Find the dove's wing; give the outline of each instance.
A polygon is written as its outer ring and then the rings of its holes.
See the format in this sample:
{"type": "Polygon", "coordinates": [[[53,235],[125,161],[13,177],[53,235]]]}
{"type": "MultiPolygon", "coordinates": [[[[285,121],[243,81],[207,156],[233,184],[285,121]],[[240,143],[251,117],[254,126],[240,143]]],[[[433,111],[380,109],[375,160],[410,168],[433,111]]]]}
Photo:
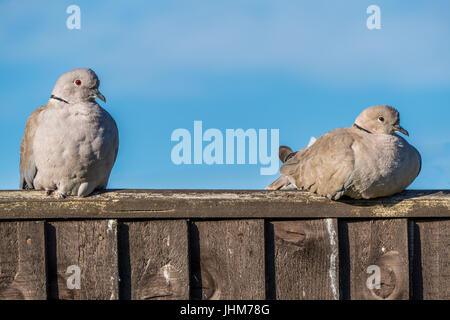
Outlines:
{"type": "Polygon", "coordinates": [[[44,110],[45,106],[42,106],[34,111],[29,117],[27,121],[24,134],[21,145],[20,168],[20,189],[34,189],[33,182],[35,175],[36,177],[37,170],[34,159],[33,142],[36,130],[38,124],[37,119],[41,111],[44,110]]]}
{"type": "Polygon", "coordinates": [[[336,200],[340,198],[351,184],[351,180],[354,167],[354,151],[351,147],[357,138],[348,128],[339,128],[331,131],[318,138],[311,146],[298,152],[294,156],[284,163],[280,169],[281,174],[289,177],[295,181],[297,188],[312,191],[336,200]]]}
{"type": "Polygon", "coordinates": [[[114,119],[111,117],[112,120],[114,125],[115,131],[114,145],[115,151],[114,162],[116,161],[118,152],[119,144],[119,137],[117,125],[114,119]]]}

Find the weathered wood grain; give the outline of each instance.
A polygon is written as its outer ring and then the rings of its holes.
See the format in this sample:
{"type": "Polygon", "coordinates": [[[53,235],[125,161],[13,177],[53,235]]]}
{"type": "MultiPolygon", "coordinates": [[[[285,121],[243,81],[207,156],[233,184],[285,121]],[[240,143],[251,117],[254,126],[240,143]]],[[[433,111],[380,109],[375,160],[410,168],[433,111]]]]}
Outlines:
{"type": "MultiPolygon", "coordinates": [[[[129,287],[124,290],[129,290],[131,299],[136,300],[162,299],[166,300],[179,299],[189,299],[189,267],[187,221],[183,220],[173,220],[171,221],[147,221],[125,222],[120,226],[121,230],[126,228],[127,235],[119,241],[124,241],[128,240],[130,273],[129,287]]],[[[122,281],[126,281],[126,277],[121,277],[122,281]]]]}
{"type": "Polygon", "coordinates": [[[33,299],[38,300],[46,299],[46,274],[45,259],[44,222],[27,221],[29,222],[0,222],[0,299],[29,300],[33,299]]]}
{"type": "Polygon", "coordinates": [[[48,250],[53,251],[48,254],[49,262],[50,298],[55,298],[67,300],[91,299],[104,300],[113,300],[118,299],[118,276],[117,241],[117,222],[113,220],[93,220],[89,221],[66,221],[50,222],[47,226],[47,234],[48,250]],[[76,279],[77,270],[79,270],[80,278],[78,290],[76,279]]]}
{"type": "Polygon", "coordinates": [[[414,226],[413,267],[413,299],[438,300],[450,300],[450,219],[440,219],[438,220],[420,220],[413,222],[414,226]]]}
{"type": "Polygon", "coordinates": [[[84,218],[109,219],[116,218],[243,218],[304,218],[373,217],[377,218],[426,217],[450,217],[450,191],[405,191],[392,197],[367,200],[351,200],[333,201],[303,191],[228,190],[112,190],[85,198],[69,197],[63,200],[45,196],[42,191],[0,191],[0,219],[28,219],[63,218],[67,219],[84,218]]]}
{"type": "Polygon", "coordinates": [[[338,247],[337,224],[337,219],[318,219],[316,220],[278,221],[271,223],[274,232],[275,276],[276,298],[286,300],[339,299],[338,247]]]}
{"type": "Polygon", "coordinates": [[[230,221],[199,221],[191,224],[190,229],[192,278],[191,282],[193,299],[265,299],[264,246],[264,220],[232,220],[230,221]]]}
{"type": "MultiPolygon", "coordinates": [[[[350,299],[384,299],[388,300],[399,299],[409,299],[409,269],[408,252],[407,219],[383,219],[381,220],[359,221],[344,221],[339,222],[346,225],[346,229],[340,228],[340,231],[347,230],[349,256],[340,256],[341,260],[345,259],[348,264],[349,276],[350,299]],[[376,266],[380,272],[379,288],[369,288],[369,285],[376,285],[375,270],[376,266]]],[[[345,240],[340,243],[345,246],[345,240]]]]}

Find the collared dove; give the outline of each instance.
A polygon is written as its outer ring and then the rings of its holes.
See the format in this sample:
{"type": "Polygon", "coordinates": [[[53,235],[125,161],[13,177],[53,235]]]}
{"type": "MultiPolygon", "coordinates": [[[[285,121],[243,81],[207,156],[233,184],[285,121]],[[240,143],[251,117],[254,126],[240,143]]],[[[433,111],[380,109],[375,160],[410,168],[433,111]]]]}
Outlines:
{"type": "Polygon", "coordinates": [[[59,198],[63,198],[67,195],[86,196],[90,194],[95,190],[106,188],[112,168],[116,159],[119,143],[117,126],[110,114],[95,102],[96,97],[106,102],[105,98],[98,90],[100,82],[95,72],[90,69],[79,68],[63,74],[57,81],[47,104],[35,110],[30,116],[27,121],[21,145],[20,174],[20,189],[27,189],[46,190],[47,196],[53,192],[59,198]]]}
{"type": "Polygon", "coordinates": [[[380,105],[365,109],[356,119],[352,127],[335,129],[326,133],[320,137],[312,144],[297,152],[293,152],[289,147],[281,146],[279,150],[279,156],[283,164],[280,169],[282,176],[265,189],[274,190],[288,187],[292,184],[298,189],[310,191],[337,201],[343,195],[358,199],[362,198],[367,199],[392,195],[403,190],[412,183],[419,173],[421,168],[421,157],[418,151],[404,139],[395,133],[399,132],[408,135],[407,131],[400,126],[399,112],[390,106],[380,105]]]}

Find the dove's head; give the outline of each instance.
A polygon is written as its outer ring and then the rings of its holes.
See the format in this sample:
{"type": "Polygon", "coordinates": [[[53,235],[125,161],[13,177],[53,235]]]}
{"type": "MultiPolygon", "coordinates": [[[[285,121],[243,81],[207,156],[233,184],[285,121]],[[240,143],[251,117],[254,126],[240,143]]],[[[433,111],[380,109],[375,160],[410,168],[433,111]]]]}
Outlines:
{"type": "Polygon", "coordinates": [[[408,132],[400,126],[400,122],[399,113],[395,108],[385,105],[378,105],[366,109],[357,117],[355,121],[355,125],[371,133],[378,134],[394,134],[398,132],[402,133],[408,136],[408,132]]]}
{"type": "Polygon", "coordinates": [[[98,90],[100,82],[97,76],[93,70],[84,68],[78,68],[65,73],[58,79],[52,92],[52,98],[53,98],[70,103],[75,103],[89,101],[94,101],[95,98],[99,98],[106,103],[106,99],[98,90]]]}

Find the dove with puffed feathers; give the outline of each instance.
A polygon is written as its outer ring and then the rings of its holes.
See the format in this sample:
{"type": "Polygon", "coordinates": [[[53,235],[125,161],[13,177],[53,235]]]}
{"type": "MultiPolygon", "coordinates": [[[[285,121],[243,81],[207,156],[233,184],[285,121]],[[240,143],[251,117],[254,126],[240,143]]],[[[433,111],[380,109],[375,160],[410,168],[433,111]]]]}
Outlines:
{"type": "Polygon", "coordinates": [[[392,107],[384,105],[379,105],[365,109],[356,119],[352,127],[335,129],[326,133],[320,137],[312,144],[297,152],[293,152],[289,147],[281,146],[279,152],[280,159],[283,163],[280,169],[282,176],[265,189],[272,190],[282,189],[294,185],[297,189],[306,190],[336,200],[344,196],[358,199],[362,198],[366,199],[389,196],[402,191],[411,184],[418,175],[421,169],[421,157],[419,152],[403,138],[396,133],[410,134],[400,126],[400,119],[398,111],[392,107]]]}
{"type": "Polygon", "coordinates": [[[119,138],[117,126],[111,115],[96,102],[96,98],[106,101],[104,97],[98,90],[100,83],[98,77],[92,69],[79,68],[70,71],[62,75],[57,81],[47,104],[35,110],[30,116],[27,121],[21,145],[20,174],[20,189],[27,189],[46,190],[47,194],[54,192],[60,198],[69,195],[86,196],[97,190],[106,188],[118,152],[119,138]]]}

